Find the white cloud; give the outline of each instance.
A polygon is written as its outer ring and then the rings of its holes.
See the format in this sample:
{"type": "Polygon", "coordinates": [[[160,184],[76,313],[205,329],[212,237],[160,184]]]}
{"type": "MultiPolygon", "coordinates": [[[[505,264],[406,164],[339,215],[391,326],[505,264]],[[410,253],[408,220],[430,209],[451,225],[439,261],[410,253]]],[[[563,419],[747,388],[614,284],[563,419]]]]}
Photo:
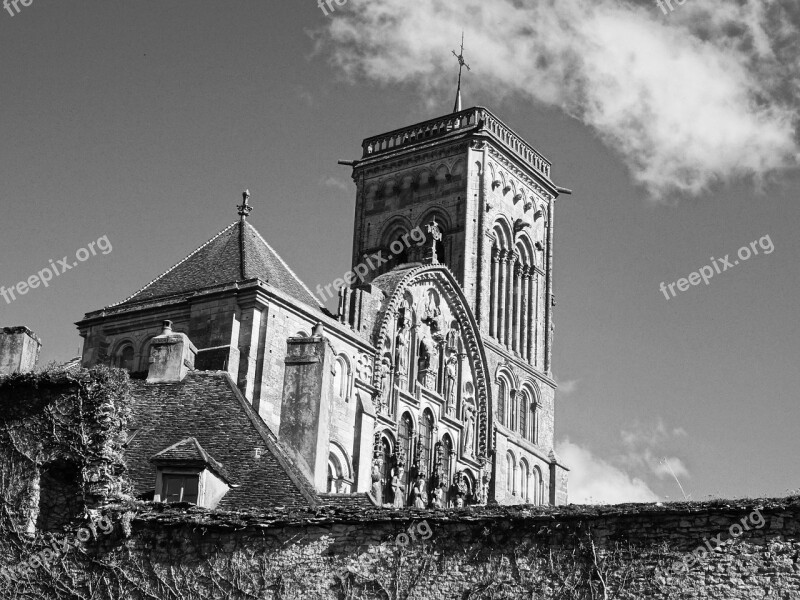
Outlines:
{"type": "Polygon", "coordinates": [[[687,3],[666,16],[650,2],[638,5],[622,0],[544,0],[529,4],[514,0],[473,0],[409,3],[405,0],[350,0],[349,10],[337,12],[319,39],[334,64],[351,77],[363,76],[387,85],[412,84],[439,106],[452,99],[454,59],[450,52],[465,29],[468,59],[473,67],[466,85],[480,88],[495,98],[514,95],[559,108],[594,129],[600,139],[620,156],[634,179],[658,199],[672,192],[697,194],[715,183],[751,176],[758,182],[778,171],[797,166],[799,153],[795,135],[800,94],[800,62],[796,59],[800,14],[796,0],[706,0],[687,3]]]}
{"type": "Polygon", "coordinates": [[[568,396],[572,394],[577,390],[579,381],[578,379],[560,381],[557,377],[556,381],[558,388],[558,396],[568,396]]]}
{"type": "Polygon", "coordinates": [[[619,434],[625,448],[625,453],[618,458],[618,462],[629,468],[644,467],[660,479],[667,477],[690,477],[690,472],[681,459],[674,456],[668,456],[664,454],[664,450],[676,445],[675,438],[688,436],[687,432],[681,427],[669,429],[660,416],[654,425],[644,425],[638,422],[634,423],[630,429],[622,430],[619,434]]]}
{"type": "Polygon", "coordinates": [[[659,498],[642,479],[630,475],[621,469],[594,455],[590,451],[565,439],[557,444],[557,452],[566,466],[570,468],[569,481],[569,502],[581,504],[612,504],[628,502],[655,502],[659,498]]]}
{"type": "Polygon", "coordinates": [[[327,177],[322,180],[321,184],[327,187],[340,190],[347,192],[351,191],[351,186],[347,185],[346,183],[335,177],[327,177]]]}

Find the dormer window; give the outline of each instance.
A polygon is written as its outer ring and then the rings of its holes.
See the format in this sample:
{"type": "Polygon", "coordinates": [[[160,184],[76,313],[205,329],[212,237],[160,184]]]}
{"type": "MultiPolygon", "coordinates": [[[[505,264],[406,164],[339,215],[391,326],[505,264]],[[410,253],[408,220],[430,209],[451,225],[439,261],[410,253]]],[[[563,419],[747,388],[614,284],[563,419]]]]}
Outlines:
{"type": "Polygon", "coordinates": [[[230,478],[223,466],[209,455],[195,438],[187,438],[154,455],[150,460],[157,467],[154,501],[168,503],[190,503],[200,507],[214,509],[230,488],[230,478]]]}
{"type": "Polygon", "coordinates": [[[187,502],[188,503],[197,504],[198,496],[200,473],[188,474],[168,473],[164,472],[162,475],[162,489],[160,495],[161,501],[167,503],[187,502]]]}

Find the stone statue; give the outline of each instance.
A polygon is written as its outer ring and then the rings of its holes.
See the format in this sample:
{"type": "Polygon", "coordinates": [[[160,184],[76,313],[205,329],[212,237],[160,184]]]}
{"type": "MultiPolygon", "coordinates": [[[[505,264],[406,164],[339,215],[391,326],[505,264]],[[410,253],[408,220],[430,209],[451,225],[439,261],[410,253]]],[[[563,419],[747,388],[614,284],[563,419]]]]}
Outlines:
{"type": "Polygon", "coordinates": [[[425,260],[433,264],[437,264],[439,261],[436,250],[436,244],[442,240],[443,236],[438,224],[434,218],[432,222],[425,227],[432,238],[430,244],[427,248],[425,260]]]}
{"type": "Polygon", "coordinates": [[[457,352],[458,350],[459,332],[457,324],[454,324],[448,332],[446,338],[446,347],[453,352],[457,352]]]}
{"type": "Polygon", "coordinates": [[[434,490],[432,494],[432,502],[431,504],[432,508],[444,508],[444,491],[441,486],[437,486],[434,490]]]}
{"type": "Polygon", "coordinates": [[[382,409],[388,406],[388,403],[390,391],[391,367],[389,360],[385,357],[381,363],[381,369],[379,386],[380,394],[380,404],[382,409]]]}
{"type": "Polygon", "coordinates": [[[402,480],[404,471],[403,467],[398,467],[394,469],[391,483],[391,487],[393,492],[393,507],[401,508],[405,506],[402,488],[403,484],[402,480]]]}
{"type": "Polygon", "coordinates": [[[420,474],[413,489],[414,501],[414,507],[423,509],[427,507],[427,503],[425,487],[425,483],[424,476],[420,474]]]}
{"type": "Polygon", "coordinates": [[[464,453],[469,456],[473,456],[473,445],[475,421],[475,413],[476,411],[474,403],[471,398],[467,398],[464,404],[464,420],[465,428],[464,449],[464,453]]]}
{"type": "Polygon", "coordinates": [[[396,337],[396,371],[399,378],[404,378],[408,372],[408,365],[410,334],[410,329],[408,321],[404,319],[403,323],[396,337]]]}
{"type": "Polygon", "coordinates": [[[373,464],[371,473],[372,485],[372,492],[378,505],[383,505],[382,480],[382,475],[379,462],[375,461],[373,464]]]}
{"type": "Polygon", "coordinates": [[[439,317],[441,316],[441,312],[436,302],[436,297],[434,293],[429,290],[427,300],[422,310],[422,321],[428,324],[432,331],[437,331],[439,328],[439,317]]]}
{"type": "Polygon", "coordinates": [[[444,396],[446,404],[446,411],[448,415],[452,414],[455,410],[457,375],[457,364],[458,360],[457,355],[454,353],[450,355],[447,361],[445,371],[445,385],[444,396]]]}
{"type": "Polygon", "coordinates": [[[421,378],[422,378],[424,371],[426,371],[430,368],[432,355],[432,342],[429,337],[425,336],[420,343],[418,362],[418,368],[421,378]]]}

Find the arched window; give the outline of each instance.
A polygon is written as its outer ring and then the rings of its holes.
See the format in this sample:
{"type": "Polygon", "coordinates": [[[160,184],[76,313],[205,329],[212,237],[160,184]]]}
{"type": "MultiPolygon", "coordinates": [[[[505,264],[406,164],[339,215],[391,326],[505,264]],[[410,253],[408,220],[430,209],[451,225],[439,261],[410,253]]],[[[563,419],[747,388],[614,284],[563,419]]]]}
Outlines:
{"type": "Polygon", "coordinates": [[[444,239],[435,242],[435,246],[437,259],[439,263],[443,264],[447,264],[445,249],[444,239]]]}
{"type": "Polygon", "coordinates": [[[398,435],[398,457],[404,468],[406,474],[404,478],[407,480],[408,474],[408,470],[413,466],[413,429],[414,431],[413,421],[409,413],[405,412],[400,421],[398,435]]]}
{"type": "Polygon", "coordinates": [[[507,425],[511,430],[516,430],[517,422],[517,407],[518,401],[515,394],[511,394],[509,404],[509,419],[507,425]]]}
{"type": "Polygon", "coordinates": [[[419,433],[419,471],[426,479],[430,476],[430,472],[433,444],[433,439],[434,417],[430,410],[426,409],[420,422],[419,433]]]}
{"type": "Polygon", "coordinates": [[[405,264],[409,262],[408,243],[410,239],[409,235],[406,231],[401,234],[396,236],[389,246],[389,252],[388,256],[392,256],[392,262],[394,265],[405,264]]]}
{"type": "Polygon", "coordinates": [[[133,371],[134,367],[134,359],[135,353],[133,345],[129,344],[126,344],[118,350],[115,361],[117,367],[123,369],[130,371],[133,371]]]}
{"type": "Polygon", "coordinates": [[[334,362],[334,398],[346,401],[349,398],[350,392],[351,370],[348,362],[344,355],[339,355],[334,362]]]}
{"type": "Polygon", "coordinates": [[[392,447],[388,438],[384,435],[381,439],[382,472],[381,474],[384,486],[383,493],[384,502],[387,502],[391,497],[390,493],[387,494],[387,490],[391,482],[391,472],[393,467],[392,454],[392,447]]]}
{"type": "Polygon", "coordinates": [[[514,473],[514,460],[513,455],[509,452],[506,457],[506,466],[507,470],[506,477],[506,486],[508,494],[512,494],[514,485],[513,483],[514,473]]]}
{"type": "Polygon", "coordinates": [[[328,471],[328,486],[327,491],[330,493],[339,493],[341,481],[343,477],[342,472],[342,468],[337,457],[332,453],[329,454],[328,471]]]}
{"type": "Polygon", "coordinates": [[[509,345],[507,340],[511,318],[511,310],[513,306],[513,290],[515,253],[512,246],[513,237],[508,223],[503,218],[495,222],[493,229],[494,236],[491,257],[490,316],[489,320],[490,330],[490,335],[503,345],[509,345]]]}
{"type": "Polygon", "coordinates": [[[530,406],[530,427],[529,425],[530,433],[530,441],[535,444],[539,444],[539,416],[538,403],[533,401],[530,406]]]}
{"type": "Polygon", "coordinates": [[[445,491],[447,491],[452,483],[451,460],[451,456],[453,453],[453,444],[449,435],[445,434],[442,439],[442,479],[446,486],[445,491]]]}
{"type": "Polygon", "coordinates": [[[374,270],[371,275],[372,278],[384,273],[400,264],[408,263],[410,259],[409,254],[410,232],[411,224],[407,219],[401,218],[397,218],[386,224],[383,229],[380,238],[380,246],[383,250],[382,255],[384,259],[391,259],[382,265],[374,265],[374,270]]]}
{"type": "Polygon", "coordinates": [[[541,472],[538,466],[533,468],[533,504],[540,505],[544,504],[544,484],[541,472]]]}
{"type": "Polygon", "coordinates": [[[508,387],[504,379],[500,379],[499,382],[498,405],[497,408],[497,419],[499,423],[505,425],[505,412],[506,399],[508,391],[508,387]]]}
{"type": "Polygon", "coordinates": [[[342,398],[344,394],[343,392],[344,372],[343,374],[344,369],[341,362],[338,358],[334,363],[334,386],[333,384],[335,398],[342,398]]]}
{"type": "Polygon", "coordinates": [[[519,394],[519,433],[523,438],[527,438],[528,430],[527,424],[528,420],[527,418],[529,409],[529,398],[527,392],[524,391],[519,394]]]}
{"type": "Polygon", "coordinates": [[[521,499],[526,503],[530,503],[529,490],[529,481],[530,473],[529,468],[527,462],[523,460],[520,466],[520,487],[519,485],[520,495],[521,499]]]}

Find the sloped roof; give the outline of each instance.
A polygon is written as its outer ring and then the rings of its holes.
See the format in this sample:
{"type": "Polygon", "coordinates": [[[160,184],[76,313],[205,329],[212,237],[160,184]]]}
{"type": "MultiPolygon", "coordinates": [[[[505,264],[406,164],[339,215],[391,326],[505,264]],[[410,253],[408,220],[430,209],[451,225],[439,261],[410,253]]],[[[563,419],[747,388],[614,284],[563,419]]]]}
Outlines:
{"type": "Polygon", "coordinates": [[[226,481],[230,482],[230,477],[222,465],[207,453],[202,447],[195,437],[189,437],[159,452],[150,459],[154,464],[181,463],[198,463],[207,466],[217,474],[223,477],[226,481]]]}
{"type": "Polygon", "coordinates": [[[139,430],[128,443],[124,454],[135,496],[151,498],[156,480],[156,461],[150,460],[162,454],[171,457],[199,456],[191,444],[175,444],[176,440],[194,439],[204,454],[223,465],[231,483],[236,485],[221,499],[218,509],[226,510],[260,509],[279,506],[294,507],[315,507],[320,501],[315,490],[288,456],[277,437],[261,419],[225,371],[191,371],[179,385],[151,385],[140,379],[131,379],[131,429],[139,430]]]}
{"type": "Polygon", "coordinates": [[[185,293],[222,285],[258,279],[273,286],[297,300],[314,307],[321,306],[313,294],[252,225],[244,219],[231,224],[185,258],[124,301],[111,306],[116,306],[185,293]]]}

